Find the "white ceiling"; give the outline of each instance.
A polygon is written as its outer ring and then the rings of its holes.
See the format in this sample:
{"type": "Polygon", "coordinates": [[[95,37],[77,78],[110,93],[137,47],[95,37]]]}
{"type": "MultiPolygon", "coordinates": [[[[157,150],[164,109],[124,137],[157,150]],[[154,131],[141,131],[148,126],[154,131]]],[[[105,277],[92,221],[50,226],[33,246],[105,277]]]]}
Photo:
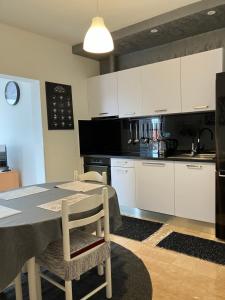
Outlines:
{"type": "MultiPolygon", "coordinates": [[[[84,35],[90,24],[91,18],[97,14],[97,0],[0,0],[0,22],[14,26],[46,36],[54,38],[72,45],[79,43],[83,40],[84,35]]],[[[106,24],[110,31],[114,31],[122,28],[178,8],[184,6],[201,1],[199,0],[113,0],[100,0],[100,15],[103,15],[106,24]]]]}

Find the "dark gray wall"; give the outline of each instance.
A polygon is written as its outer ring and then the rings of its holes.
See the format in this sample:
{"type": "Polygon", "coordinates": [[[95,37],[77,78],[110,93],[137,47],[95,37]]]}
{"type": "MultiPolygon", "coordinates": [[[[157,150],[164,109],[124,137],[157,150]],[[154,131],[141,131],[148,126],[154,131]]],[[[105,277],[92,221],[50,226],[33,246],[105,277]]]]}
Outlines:
{"type": "MultiPolygon", "coordinates": [[[[115,71],[127,69],[152,63],[170,59],[188,55],[222,47],[225,48],[225,28],[217,30],[198,35],[180,40],[167,44],[152,48],[115,57],[115,71]]],[[[100,70],[101,74],[110,73],[110,59],[105,59],[100,62],[100,70]]],[[[224,71],[225,69],[225,50],[224,52],[224,71]]]]}

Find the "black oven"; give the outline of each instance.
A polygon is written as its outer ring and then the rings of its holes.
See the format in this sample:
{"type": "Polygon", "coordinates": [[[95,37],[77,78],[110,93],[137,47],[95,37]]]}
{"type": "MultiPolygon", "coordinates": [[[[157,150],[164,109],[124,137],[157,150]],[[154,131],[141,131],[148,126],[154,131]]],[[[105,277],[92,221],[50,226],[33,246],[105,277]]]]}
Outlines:
{"type": "Polygon", "coordinates": [[[111,182],[111,163],[110,158],[94,156],[88,157],[90,156],[84,156],[84,172],[92,171],[96,171],[102,174],[102,172],[106,172],[107,174],[107,182],[110,186],[111,182]]]}

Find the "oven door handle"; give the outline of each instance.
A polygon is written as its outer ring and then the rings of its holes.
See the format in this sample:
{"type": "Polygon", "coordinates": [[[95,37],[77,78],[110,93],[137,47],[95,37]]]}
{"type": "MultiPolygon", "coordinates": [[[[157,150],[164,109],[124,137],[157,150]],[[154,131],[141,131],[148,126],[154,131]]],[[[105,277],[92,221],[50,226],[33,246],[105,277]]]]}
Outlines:
{"type": "Polygon", "coordinates": [[[225,175],[225,170],[221,170],[222,171],[219,171],[218,175],[220,176],[218,177],[223,177],[224,179],[225,175]]]}

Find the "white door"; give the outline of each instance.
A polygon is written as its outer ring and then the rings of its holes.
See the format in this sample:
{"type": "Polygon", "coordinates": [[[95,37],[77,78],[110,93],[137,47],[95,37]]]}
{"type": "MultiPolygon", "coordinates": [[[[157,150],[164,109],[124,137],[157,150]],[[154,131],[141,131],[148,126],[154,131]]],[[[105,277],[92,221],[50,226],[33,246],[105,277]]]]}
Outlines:
{"type": "Polygon", "coordinates": [[[222,72],[223,60],[223,49],[217,49],[183,57],[181,59],[181,81],[182,103],[182,111],[185,112],[215,110],[215,98],[216,92],[215,88],[216,80],[216,73],[222,72]]]}
{"type": "Polygon", "coordinates": [[[119,205],[125,206],[127,207],[134,208],[138,206],[136,206],[135,197],[135,169],[133,168],[113,167],[111,167],[111,175],[112,185],[115,189],[118,197],[119,205]]]}
{"type": "Polygon", "coordinates": [[[161,62],[148,65],[141,68],[141,75],[142,93],[143,97],[142,102],[142,115],[153,115],[171,113],[176,113],[181,112],[181,105],[180,82],[180,58],[177,59],[173,59],[166,61],[161,62]]]}
{"type": "Polygon", "coordinates": [[[105,117],[118,115],[117,89],[117,79],[115,73],[108,74],[94,77],[88,79],[87,84],[87,94],[89,106],[89,111],[90,117],[105,117]]]}
{"type": "Polygon", "coordinates": [[[173,215],[174,215],[174,162],[162,162],[146,160],[146,161],[135,161],[136,173],[136,197],[137,207],[146,210],[173,215]]]}
{"type": "Polygon", "coordinates": [[[142,68],[134,68],[126,70],[117,72],[118,84],[118,96],[119,112],[119,116],[122,117],[133,117],[137,116],[141,114],[141,95],[140,74],[140,69],[142,68]]]}
{"type": "Polygon", "coordinates": [[[215,223],[215,165],[207,163],[195,163],[189,162],[185,163],[181,162],[176,162],[175,165],[175,215],[181,217],[197,220],[215,223]]]}

